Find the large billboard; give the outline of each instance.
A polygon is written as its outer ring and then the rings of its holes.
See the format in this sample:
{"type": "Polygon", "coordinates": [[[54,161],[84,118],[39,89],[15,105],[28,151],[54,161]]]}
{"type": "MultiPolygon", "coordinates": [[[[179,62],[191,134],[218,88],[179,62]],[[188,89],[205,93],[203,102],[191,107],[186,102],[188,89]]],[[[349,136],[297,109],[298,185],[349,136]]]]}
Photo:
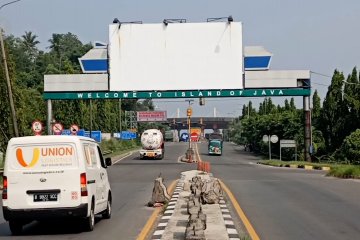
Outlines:
{"type": "Polygon", "coordinates": [[[243,89],[243,55],[242,32],[242,22],[210,22],[208,23],[189,23],[149,24],[110,24],[109,29],[109,77],[110,91],[152,91],[193,90],[243,89]]]}
{"type": "Polygon", "coordinates": [[[165,111],[138,111],[137,114],[137,122],[163,122],[167,121],[167,112],[165,111]]]}

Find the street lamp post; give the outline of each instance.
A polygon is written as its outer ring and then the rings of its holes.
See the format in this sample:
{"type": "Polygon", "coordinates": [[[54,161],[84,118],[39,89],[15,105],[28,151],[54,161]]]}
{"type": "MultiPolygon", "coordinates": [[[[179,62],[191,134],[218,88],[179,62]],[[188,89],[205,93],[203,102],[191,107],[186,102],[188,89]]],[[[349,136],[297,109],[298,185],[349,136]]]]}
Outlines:
{"type": "MultiPolygon", "coordinates": [[[[10,106],[12,119],[14,131],[15,136],[18,137],[19,135],[18,127],[17,122],[15,107],[14,103],[13,96],[10,79],[9,74],[6,57],[4,43],[2,33],[3,35],[3,31],[1,27],[0,28],[0,41],[2,53],[2,58],[3,58],[5,74],[7,85],[9,98],[9,102],[10,106]]],[[[17,2],[21,0],[16,0],[4,4],[0,6],[0,10],[4,7],[6,6],[17,2]]]]}

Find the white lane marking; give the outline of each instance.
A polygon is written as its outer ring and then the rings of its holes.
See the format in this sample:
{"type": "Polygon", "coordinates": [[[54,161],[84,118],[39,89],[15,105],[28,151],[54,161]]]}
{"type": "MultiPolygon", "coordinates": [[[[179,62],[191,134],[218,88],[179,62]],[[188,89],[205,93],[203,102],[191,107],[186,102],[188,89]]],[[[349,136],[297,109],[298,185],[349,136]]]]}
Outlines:
{"type": "Polygon", "coordinates": [[[159,226],[160,227],[167,226],[168,223],[166,222],[164,223],[159,223],[158,227],[159,226]]]}
{"type": "Polygon", "coordinates": [[[135,152],[137,151],[132,151],[130,152],[121,158],[115,161],[113,164],[115,164],[120,161],[130,156],[135,152]]]}
{"type": "Polygon", "coordinates": [[[162,235],[164,232],[164,230],[159,230],[155,231],[153,235],[162,235]]]}
{"type": "Polygon", "coordinates": [[[174,213],[174,210],[167,210],[163,213],[166,214],[170,214],[174,213]]]}
{"type": "Polygon", "coordinates": [[[235,229],[231,229],[227,228],[227,233],[230,234],[238,234],[237,230],[235,229]]]}
{"type": "Polygon", "coordinates": [[[230,225],[234,225],[234,222],[230,220],[224,220],[225,224],[230,225]]]}

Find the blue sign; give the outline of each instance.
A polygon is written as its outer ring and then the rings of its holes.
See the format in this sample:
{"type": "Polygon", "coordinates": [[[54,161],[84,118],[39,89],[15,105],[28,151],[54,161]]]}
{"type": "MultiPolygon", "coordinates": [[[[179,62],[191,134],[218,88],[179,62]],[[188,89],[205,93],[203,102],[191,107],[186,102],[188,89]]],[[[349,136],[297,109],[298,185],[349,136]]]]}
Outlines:
{"type": "Polygon", "coordinates": [[[61,133],[61,135],[71,135],[71,131],[68,129],[63,129],[61,133]]]}
{"type": "Polygon", "coordinates": [[[244,58],[244,66],[245,70],[268,70],[270,65],[271,57],[272,56],[248,56],[244,58]]]}
{"type": "Polygon", "coordinates": [[[90,135],[90,131],[85,131],[85,132],[84,136],[87,137],[89,137],[93,139],[98,142],[101,142],[101,131],[91,131],[91,137],[90,135]]]}
{"type": "Polygon", "coordinates": [[[85,136],[85,130],[84,129],[80,129],[77,133],[78,136],[85,136]]]}
{"type": "MultiPolygon", "coordinates": [[[[98,142],[101,142],[101,131],[91,131],[91,138],[98,142]]],[[[77,133],[77,137],[78,136],[90,137],[90,131],[85,131],[84,129],[80,129],[77,133]]],[[[62,131],[62,135],[72,135],[70,130],[69,129],[65,129],[62,131]]]]}
{"type": "Polygon", "coordinates": [[[187,133],[182,133],[180,137],[180,141],[187,142],[189,139],[189,134],[187,133]]]}
{"type": "Polygon", "coordinates": [[[119,133],[121,139],[125,140],[129,140],[134,139],[138,136],[137,135],[135,132],[126,131],[122,131],[120,135],[119,133]]]}

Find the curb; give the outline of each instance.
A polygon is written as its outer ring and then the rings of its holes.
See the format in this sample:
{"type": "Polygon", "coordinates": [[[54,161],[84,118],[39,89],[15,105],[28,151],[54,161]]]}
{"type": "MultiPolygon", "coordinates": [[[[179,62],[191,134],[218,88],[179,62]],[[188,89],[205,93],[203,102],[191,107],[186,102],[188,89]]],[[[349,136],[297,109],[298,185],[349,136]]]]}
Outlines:
{"type": "Polygon", "coordinates": [[[184,177],[182,177],[178,182],[173,193],[164,213],[159,222],[152,236],[151,240],[161,240],[162,236],[165,231],[165,229],[171,217],[175,210],[175,207],[179,197],[179,195],[182,190],[184,181],[184,177]]]}
{"type": "Polygon", "coordinates": [[[268,166],[274,167],[278,167],[295,168],[309,170],[317,170],[330,171],[331,169],[330,167],[326,166],[322,166],[305,165],[290,164],[278,165],[277,166],[273,165],[266,164],[258,162],[257,164],[268,166]]]}
{"type": "MultiPolygon", "coordinates": [[[[151,240],[161,240],[165,231],[165,230],[168,225],[168,223],[172,217],[172,216],[175,211],[176,206],[178,203],[179,196],[183,189],[184,181],[185,177],[183,174],[181,178],[178,182],[163,215],[160,220],[152,235],[151,240]]],[[[240,236],[237,230],[233,219],[230,213],[230,211],[227,205],[224,197],[220,197],[219,206],[224,223],[228,240],[241,240],[240,236]]]]}
{"type": "Polygon", "coordinates": [[[240,240],[240,238],[235,226],[235,225],[229,210],[223,197],[221,197],[220,200],[219,204],[224,221],[226,230],[228,235],[229,240],[240,240]]]}

